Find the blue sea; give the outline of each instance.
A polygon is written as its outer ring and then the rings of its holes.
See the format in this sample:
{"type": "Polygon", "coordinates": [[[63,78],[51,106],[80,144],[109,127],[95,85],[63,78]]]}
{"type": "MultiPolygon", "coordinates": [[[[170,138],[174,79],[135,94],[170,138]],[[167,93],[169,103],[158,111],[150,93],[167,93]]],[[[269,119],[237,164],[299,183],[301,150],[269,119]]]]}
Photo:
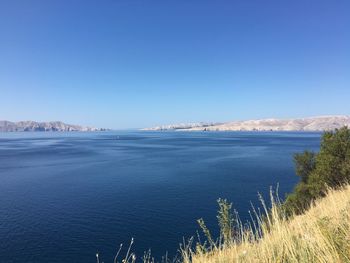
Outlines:
{"type": "Polygon", "coordinates": [[[95,253],[99,252],[101,261],[111,262],[121,242],[125,246],[134,238],[133,250],[139,259],[149,248],[157,259],[166,254],[175,255],[180,243],[192,236],[199,230],[196,220],[203,217],[211,230],[217,231],[216,215],[218,198],[226,198],[231,201],[243,220],[247,220],[251,202],[258,204],[258,191],[267,198],[270,186],[276,187],[279,183],[279,195],[283,198],[287,192],[291,191],[298,180],[293,167],[293,154],[307,149],[318,151],[320,140],[320,133],[260,132],[158,132],[117,131],[96,133],[52,133],[48,132],[26,133],[0,133],[0,262],[31,263],[79,262],[83,263],[96,262],[95,253]]]}

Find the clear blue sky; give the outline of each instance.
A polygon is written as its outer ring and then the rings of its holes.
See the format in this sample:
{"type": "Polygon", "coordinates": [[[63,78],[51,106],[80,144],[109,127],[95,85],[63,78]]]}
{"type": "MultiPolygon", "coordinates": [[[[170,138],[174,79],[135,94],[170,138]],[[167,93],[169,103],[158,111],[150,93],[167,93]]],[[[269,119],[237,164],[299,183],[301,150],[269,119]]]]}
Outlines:
{"type": "Polygon", "coordinates": [[[202,121],[223,121],[269,117],[284,118],[331,114],[350,114],[350,1],[324,0],[243,0],[239,1],[229,0],[171,0],[148,1],[120,0],[41,0],[1,0],[0,5],[0,119],[49,121],[60,120],[70,123],[112,128],[132,128],[179,122],[202,121]]]}

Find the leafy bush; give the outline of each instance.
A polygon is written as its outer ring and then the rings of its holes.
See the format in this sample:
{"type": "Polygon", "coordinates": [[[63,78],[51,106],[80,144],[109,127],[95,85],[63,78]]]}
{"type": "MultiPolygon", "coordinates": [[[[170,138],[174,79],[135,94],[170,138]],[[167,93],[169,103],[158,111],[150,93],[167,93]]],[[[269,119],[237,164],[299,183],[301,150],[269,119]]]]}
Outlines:
{"type": "Polygon", "coordinates": [[[332,131],[328,131],[323,134],[319,153],[315,153],[307,151],[303,153],[294,155],[297,176],[301,176],[301,180],[292,193],[288,195],[284,206],[288,214],[296,213],[299,214],[308,209],[310,205],[316,198],[324,196],[327,187],[336,188],[350,181],[350,129],[345,127],[332,131]]]}

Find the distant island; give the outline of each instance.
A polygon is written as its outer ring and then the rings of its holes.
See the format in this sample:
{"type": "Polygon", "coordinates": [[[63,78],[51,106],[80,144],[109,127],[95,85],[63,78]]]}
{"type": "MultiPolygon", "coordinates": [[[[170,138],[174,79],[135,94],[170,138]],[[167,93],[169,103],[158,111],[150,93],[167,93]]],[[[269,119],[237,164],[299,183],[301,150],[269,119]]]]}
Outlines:
{"type": "Polygon", "coordinates": [[[174,130],[189,131],[321,131],[332,130],[346,126],[350,127],[350,116],[340,115],[334,115],[332,116],[319,116],[306,118],[292,119],[263,119],[253,120],[237,121],[221,123],[206,123],[202,122],[200,123],[178,124],[167,125],[150,128],[145,128],[141,130],[150,131],[174,130]]]}
{"type": "Polygon", "coordinates": [[[108,129],[90,127],[86,127],[78,125],[67,124],[60,121],[45,122],[25,121],[14,122],[8,121],[0,121],[0,132],[22,132],[45,131],[49,131],[70,132],[74,131],[81,132],[101,131],[105,131],[108,129]]]}

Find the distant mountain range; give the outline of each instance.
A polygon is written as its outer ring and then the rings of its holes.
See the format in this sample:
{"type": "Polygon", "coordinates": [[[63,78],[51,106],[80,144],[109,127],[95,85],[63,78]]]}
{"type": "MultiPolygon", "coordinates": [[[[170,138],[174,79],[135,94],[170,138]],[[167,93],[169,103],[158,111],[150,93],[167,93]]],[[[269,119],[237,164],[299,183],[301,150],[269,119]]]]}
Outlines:
{"type": "Polygon", "coordinates": [[[175,124],[142,129],[143,130],[153,131],[170,130],[199,131],[317,131],[332,130],[346,126],[350,127],[350,116],[337,115],[333,116],[321,116],[296,119],[264,119],[240,121],[236,121],[223,123],[199,123],[179,124],[175,124]]]}
{"type": "Polygon", "coordinates": [[[77,131],[81,132],[98,131],[104,131],[107,129],[103,129],[91,127],[85,127],[78,125],[73,125],[64,123],[60,121],[48,122],[23,121],[17,122],[4,121],[0,121],[0,132],[14,132],[37,131],[55,131],[66,132],[77,131]]]}
{"type": "Polygon", "coordinates": [[[186,130],[198,128],[202,129],[207,127],[211,127],[222,124],[220,123],[213,123],[200,122],[196,123],[186,123],[174,124],[159,126],[154,127],[150,128],[144,128],[140,130],[148,130],[152,131],[152,130],[156,131],[163,130],[186,130]]]}

